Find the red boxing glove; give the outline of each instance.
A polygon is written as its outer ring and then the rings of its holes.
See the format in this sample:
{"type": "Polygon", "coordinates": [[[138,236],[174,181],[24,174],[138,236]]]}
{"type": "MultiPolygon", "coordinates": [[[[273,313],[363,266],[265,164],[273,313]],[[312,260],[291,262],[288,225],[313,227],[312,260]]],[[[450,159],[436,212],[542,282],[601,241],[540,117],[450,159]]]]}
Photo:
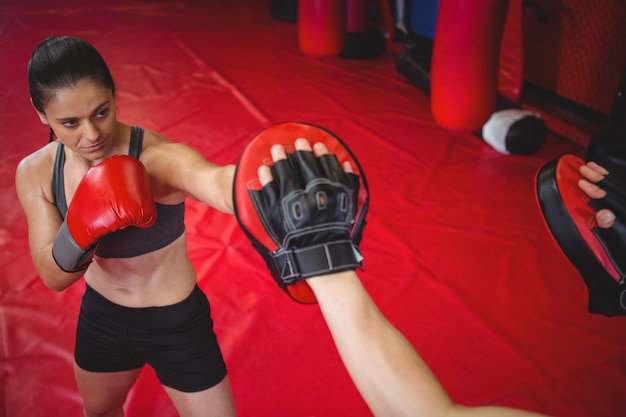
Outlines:
{"type": "Polygon", "coordinates": [[[155,203],[151,190],[148,175],[142,163],[136,159],[125,155],[115,155],[90,168],[79,184],[67,212],[65,220],[57,235],[53,244],[52,253],[57,264],[64,272],[75,272],[86,269],[94,255],[100,238],[109,233],[131,226],[147,228],[155,223],[157,216],[155,203]]]}

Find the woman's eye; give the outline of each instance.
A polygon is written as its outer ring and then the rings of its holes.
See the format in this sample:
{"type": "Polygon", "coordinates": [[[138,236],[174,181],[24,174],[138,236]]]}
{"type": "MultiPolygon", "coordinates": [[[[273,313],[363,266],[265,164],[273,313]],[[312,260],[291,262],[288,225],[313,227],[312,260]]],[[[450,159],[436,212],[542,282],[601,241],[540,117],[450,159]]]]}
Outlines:
{"type": "Polygon", "coordinates": [[[67,120],[62,123],[64,127],[70,128],[76,126],[77,122],[78,121],[72,120],[67,120]]]}
{"type": "Polygon", "coordinates": [[[108,109],[103,109],[101,110],[97,113],[97,117],[102,118],[106,117],[108,114],[109,109],[107,108],[108,109]]]}

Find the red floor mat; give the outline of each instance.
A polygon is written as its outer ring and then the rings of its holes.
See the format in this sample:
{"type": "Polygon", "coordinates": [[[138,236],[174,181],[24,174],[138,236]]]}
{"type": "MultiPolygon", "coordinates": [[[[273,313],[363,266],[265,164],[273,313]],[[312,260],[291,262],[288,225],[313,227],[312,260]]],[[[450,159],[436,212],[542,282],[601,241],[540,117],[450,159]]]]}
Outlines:
{"type": "MultiPolygon", "coordinates": [[[[0,270],[0,412],[8,417],[80,415],[81,405],[72,374],[74,332],[82,282],[58,295],[42,286],[28,254],[26,227],[14,190],[14,170],[20,159],[47,141],[47,134],[28,102],[25,68],[33,48],[48,34],[71,34],[90,40],[106,58],[117,81],[119,119],[161,132],[174,141],[188,143],[216,163],[235,162],[247,141],[270,125],[285,121],[303,121],[323,126],[338,134],[354,150],[367,174],[371,193],[371,207],[362,247],[366,269],[360,276],[383,312],[411,340],[455,400],[466,405],[489,404],[511,405],[567,417],[623,416],[626,387],[626,319],[588,315],[583,281],[560,253],[543,226],[533,195],[535,171],[549,159],[567,152],[583,153],[575,144],[550,136],[539,153],[529,157],[503,156],[470,134],[443,131],[432,121],[428,98],[395,71],[395,55],[362,61],[308,58],[298,51],[296,24],[271,20],[268,2],[248,0],[143,2],[133,1],[88,2],[76,0],[5,1],[0,5],[0,78],[3,82],[0,104],[3,152],[0,161],[0,270]]],[[[186,220],[190,254],[198,272],[198,281],[211,300],[216,328],[229,370],[239,414],[244,417],[347,416],[370,415],[343,368],[317,307],[295,304],[278,289],[233,218],[190,201],[186,220]]],[[[151,370],[146,369],[127,401],[127,416],[175,416],[175,411],[151,370]]]]}

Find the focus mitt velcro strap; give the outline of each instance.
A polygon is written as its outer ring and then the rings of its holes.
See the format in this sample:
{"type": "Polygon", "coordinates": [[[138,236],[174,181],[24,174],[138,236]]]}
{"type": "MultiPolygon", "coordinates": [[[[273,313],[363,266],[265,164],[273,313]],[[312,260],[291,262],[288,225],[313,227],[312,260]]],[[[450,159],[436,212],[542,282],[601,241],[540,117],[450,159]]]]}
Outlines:
{"type": "Polygon", "coordinates": [[[300,249],[286,250],[281,249],[271,254],[277,269],[283,282],[287,285],[293,284],[296,280],[325,274],[333,272],[337,272],[359,268],[362,269],[362,256],[359,248],[350,241],[341,241],[339,242],[333,242],[300,249]]]}

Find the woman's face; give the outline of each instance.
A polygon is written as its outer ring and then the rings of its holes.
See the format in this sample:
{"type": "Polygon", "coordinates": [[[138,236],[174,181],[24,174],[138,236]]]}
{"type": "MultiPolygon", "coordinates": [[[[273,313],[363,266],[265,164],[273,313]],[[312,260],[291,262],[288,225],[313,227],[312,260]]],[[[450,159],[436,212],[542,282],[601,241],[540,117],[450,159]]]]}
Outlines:
{"type": "Polygon", "coordinates": [[[63,88],[55,91],[53,95],[44,108],[45,114],[38,113],[42,122],[52,128],[60,141],[74,152],[88,160],[97,161],[107,156],[114,144],[116,125],[115,99],[110,89],[98,83],[88,79],[82,79],[73,87],[63,88]]]}

